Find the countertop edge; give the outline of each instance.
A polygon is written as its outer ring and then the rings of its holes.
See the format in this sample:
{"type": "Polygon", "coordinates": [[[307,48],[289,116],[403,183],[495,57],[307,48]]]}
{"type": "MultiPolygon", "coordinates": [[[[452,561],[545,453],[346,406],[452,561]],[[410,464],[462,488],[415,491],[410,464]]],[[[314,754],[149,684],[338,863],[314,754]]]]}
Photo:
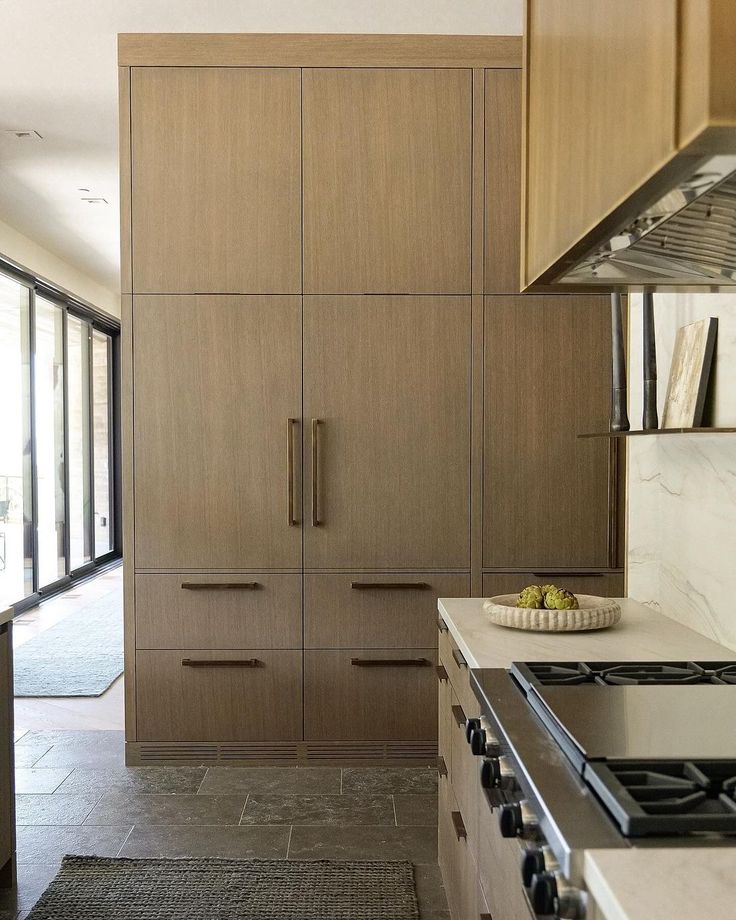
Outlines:
{"type": "Polygon", "coordinates": [[[437,606],[443,620],[459,649],[465,658],[470,669],[478,669],[480,666],[455,623],[453,618],[445,606],[444,601],[450,599],[439,598],[437,606]]]}
{"type": "Polygon", "coordinates": [[[595,858],[595,853],[586,850],[584,857],[584,877],[587,890],[605,920],[632,920],[618,899],[608,880],[595,858]]]}
{"type": "Polygon", "coordinates": [[[0,609],[0,626],[1,626],[13,621],[15,615],[13,606],[5,609],[0,609]]]}

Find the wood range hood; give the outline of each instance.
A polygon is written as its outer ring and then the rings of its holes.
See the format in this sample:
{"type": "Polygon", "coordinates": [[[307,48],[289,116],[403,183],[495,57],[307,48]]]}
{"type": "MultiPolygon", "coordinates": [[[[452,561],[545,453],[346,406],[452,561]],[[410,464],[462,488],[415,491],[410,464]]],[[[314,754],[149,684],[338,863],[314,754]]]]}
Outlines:
{"type": "Polygon", "coordinates": [[[524,232],[522,242],[522,288],[531,290],[547,284],[586,285],[627,288],[713,290],[736,286],[736,66],[732,50],[736,44],[736,6],[729,0],[623,0],[614,4],[599,0],[527,0],[525,42],[524,232]]]}

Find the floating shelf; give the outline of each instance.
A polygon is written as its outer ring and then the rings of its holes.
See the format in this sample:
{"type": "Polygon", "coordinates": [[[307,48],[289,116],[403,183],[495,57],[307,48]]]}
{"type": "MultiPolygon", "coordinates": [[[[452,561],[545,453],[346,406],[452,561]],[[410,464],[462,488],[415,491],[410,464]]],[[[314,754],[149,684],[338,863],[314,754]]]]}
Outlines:
{"type": "Polygon", "coordinates": [[[680,428],[658,429],[649,429],[622,431],[612,431],[580,434],[576,436],[581,439],[594,438],[619,438],[643,436],[677,435],[690,434],[705,434],[736,433],[736,427],[707,427],[705,428],[680,428]]]}

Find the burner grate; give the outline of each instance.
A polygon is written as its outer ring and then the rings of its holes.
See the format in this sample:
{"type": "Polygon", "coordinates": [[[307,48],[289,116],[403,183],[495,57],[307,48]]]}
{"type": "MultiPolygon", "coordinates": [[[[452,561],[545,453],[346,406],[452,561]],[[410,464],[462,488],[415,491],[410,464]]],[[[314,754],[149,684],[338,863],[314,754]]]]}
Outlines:
{"type": "Polygon", "coordinates": [[[512,672],[526,689],[533,686],[571,685],[591,683],[602,685],[649,685],[736,684],[736,662],[576,662],[514,663],[512,672]]]}
{"type": "Polygon", "coordinates": [[[616,820],[624,836],[670,835],[715,832],[736,834],[736,761],[686,761],[633,763],[624,761],[592,762],[585,765],[584,777],[616,820]]]}

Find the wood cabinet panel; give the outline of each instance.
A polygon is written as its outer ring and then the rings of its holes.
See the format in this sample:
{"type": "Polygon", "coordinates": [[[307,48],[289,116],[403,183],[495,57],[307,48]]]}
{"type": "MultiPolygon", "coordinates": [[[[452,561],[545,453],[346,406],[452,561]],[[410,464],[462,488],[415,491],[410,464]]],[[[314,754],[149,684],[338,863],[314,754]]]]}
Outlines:
{"type": "Polygon", "coordinates": [[[195,570],[238,568],[298,568],[301,563],[301,527],[289,526],[287,436],[287,419],[301,416],[301,309],[299,297],[135,296],[133,316],[134,356],[134,447],[136,568],[195,570]]]}
{"type": "Polygon", "coordinates": [[[307,521],[316,514],[318,526],[307,526],[305,533],[305,565],[309,568],[327,568],[424,571],[430,569],[469,568],[470,348],[470,297],[304,297],[304,407],[306,428],[312,418],[321,420],[316,429],[317,470],[313,468],[311,447],[306,448],[305,482],[315,484],[317,503],[307,498],[307,521]]]}
{"type": "Polygon", "coordinates": [[[606,441],[580,440],[575,435],[607,428],[610,399],[610,300],[604,295],[487,297],[485,303],[484,466],[484,509],[483,566],[493,567],[609,568],[615,554],[609,543],[609,487],[612,446],[606,441]]]}
{"type": "Polygon", "coordinates": [[[365,649],[305,651],[304,727],[306,740],[377,740],[433,740],[437,735],[436,649],[432,648],[418,649],[365,649]],[[367,662],[397,661],[395,666],[370,666],[367,662]]]}
{"type": "Polygon", "coordinates": [[[464,657],[448,631],[440,632],[439,639],[439,659],[449,676],[449,681],[466,718],[475,718],[480,716],[480,706],[470,684],[470,670],[464,657]]]}
{"type": "Polygon", "coordinates": [[[440,780],[439,793],[438,860],[452,920],[478,920],[477,883],[475,866],[466,838],[465,815],[460,804],[455,798],[452,785],[446,779],[440,780]]]}
{"type": "Polygon", "coordinates": [[[573,573],[536,571],[538,572],[488,573],[483,574],[483,593],[484,597],[516,593],[528,585],[533,584],[553,583],[576,593],[590,594],[608,597],[624,597],[624,573],[573,573]]]}
{"type": "Polygon", "coordinates": [[[425,573],[407,575],[403,573],[371,574],[357,573],[353,574],[306,574],[304,587],[305,604],[305,648],[376,648],[397,647],[414,648],[431,647],[437,639],[437,597],[469,597],[469,576],[425,573]]]}
{"type": "Polygon", "coordinates": [[[302,653],[298,651],[252,649],[218,650],[178,650],[138,651],[136,657],[138,741],[166,742],[251,741],[273,740],[277,731],[279,741],[298,740],[302,738],[302,653]],[[226,662],[247,662],[256,660],[257,665],[231,664],[226,662]],[[199,662],[213,662],[205,666],[199,662]]]}
{"type": "Polygon", "coordinates": [[[535,920],[535,914],[530,905],[524,891],[520,869],[523,847],[518,839],[503,838],[500,833],[497,810],[489,815],[485,802],[480,803],[485,810],[481,815],[479,826],[478,874],[481,890],[489,907],[493,920],[535,920]]]}
{"type": "Polygon", "coordinates": [[[484,289],[486,293],[514,293],[520,291],[521,185],[521,131],[522,109],[521,91],[522,77],[520,70],[487,70],[485,74],[485,240],[484,289]]]}
{"type": "Polygon", "coordinates": [[[302,579],[300,575],[273,574],[217,575],[197,574],[148,574],[135,576],[137,648],[141,649],[264,648],[300,648],[302,643],[302,579]]]}
{"type": "Polygon", "coordinates": [[[304,284],[306,293],[470,293],[470,215],[471,211],[472,79],[470,69],[305,69],[303,78],[304,168],[304,284]]]}
{"type": "Polygon", "coordinates": [[[301,289],[300,71],[296,69],[256,68],[145,67],[131,70],[133,291],[149,293],[298,293],[301,289]]]}

